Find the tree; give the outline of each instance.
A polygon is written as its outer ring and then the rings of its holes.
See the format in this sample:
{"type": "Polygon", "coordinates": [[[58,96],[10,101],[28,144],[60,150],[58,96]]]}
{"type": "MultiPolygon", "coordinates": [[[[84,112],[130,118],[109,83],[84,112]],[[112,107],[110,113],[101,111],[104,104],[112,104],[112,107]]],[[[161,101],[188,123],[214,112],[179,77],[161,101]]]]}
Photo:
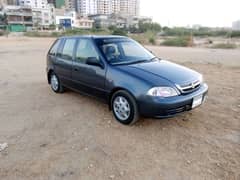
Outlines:
{"type": "Polygon", "coordinates": [[[161,27],[160,24],[156,23],[145,23],[141,21],[139,23],[139,31],[143,33],[144,32],[148,31],[148,30],[157,32],[161,31],[161,27]]]}
{"type": "Polygon", "coordinates": [[[3,25],[7,25],[7,16],[4,12],[4,14],[0,14],[0,23],[5,24],[3,25]]]}

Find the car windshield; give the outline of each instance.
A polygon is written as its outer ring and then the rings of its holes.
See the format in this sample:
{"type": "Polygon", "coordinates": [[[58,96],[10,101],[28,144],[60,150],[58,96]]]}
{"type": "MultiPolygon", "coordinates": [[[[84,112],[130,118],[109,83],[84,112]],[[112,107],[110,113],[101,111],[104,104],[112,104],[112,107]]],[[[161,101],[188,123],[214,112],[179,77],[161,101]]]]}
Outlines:
{"type": "Polygon", "coordinates": [[[100,50],[103,54],[109,63],[114,65],[121,64],[126,64],[137,63],[146,61],[150,61],[156,57],[150,52],[138,43],[132,40],[128,39],[118,38],[120,39],[110,38],[108,39],[100,39],[96,40],[97,45],[100,50]]]}

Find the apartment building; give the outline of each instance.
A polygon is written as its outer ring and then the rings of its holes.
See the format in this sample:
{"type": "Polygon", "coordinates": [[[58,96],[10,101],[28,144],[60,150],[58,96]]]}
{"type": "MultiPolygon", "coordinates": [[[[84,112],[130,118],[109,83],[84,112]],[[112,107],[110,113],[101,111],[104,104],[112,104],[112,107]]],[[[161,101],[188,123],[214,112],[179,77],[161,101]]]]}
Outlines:
{"type": "Polygon", "coordinates": [[[33,24],[34,28],[39,29],[39,28],[44,29],[48,29],[50,25],[55,24],[55,9],[53,4],[48,4],[47,7],[43,8],[32,8],[33,20],[33,24]]]}
{"type": "Polygon", "coordinates": [[[98,0],[97,3],[97,14],[111,14],[112,12],[112,0],[98,0]]]}
{"type": "MultiPolygon", "coordinates": [[[[65,0],[65,3],[66,9],[71,10],[78,12],[81,16],[84,16],[98,14],[120,14],[126,16],[138,16],[139,14],[139,1],[141,0],[65,0]]],[[[53,0],[51,1],[55,1],[57,0],[53,0]]]]}
{"type": "Polygon", "coordinates": [[[7,0],[0,0],[0,7],[1,7],[7,4],[7,0]]]}
{"type": "Polygon", "coordinates": [[[111,6],[112,10],[112,13],[117,14],[121,13],[120,12],[120,4],[121,0],[112,0],[111,4],[112,8],[111,6]]]}
{"type": "Polygon", "coordinates": [[[21,31],[25,31],[29,29],[32,29],[33,24],[32,17],[32,11],[31,7],[14,6],[12,5],[10,6],[5,6],[3,10],[4,12],[5,14],[6,12],[8,25],[10,31],[16,31],[14,32],[21,31]]]}
{"type": "Polygon", "coordinates": [[[120,3],[120,11],[122,15],[127,16],[138,16],[139,14],[139,12],[140,0],[121,0],[120,3]]]}
{"type": "Polygon", "coordinates": [[[93,14],[97,14],[97,0],[76,0],[76,10],[81,16],[85,16],[93,14]]]}
{"type": "Polygon", "coordinates": [[[70,11],[71,10],[72,11],[76,11],[77,10],[76,5],[76,0],[65,0],[65,8],[70,11]]]}
{"type": "Polygon", "coordinates": [[[46,8],[48,4],[47,0],[19,0],[18,4],[21,6],[28,6],[34,8],[46,8]]]}

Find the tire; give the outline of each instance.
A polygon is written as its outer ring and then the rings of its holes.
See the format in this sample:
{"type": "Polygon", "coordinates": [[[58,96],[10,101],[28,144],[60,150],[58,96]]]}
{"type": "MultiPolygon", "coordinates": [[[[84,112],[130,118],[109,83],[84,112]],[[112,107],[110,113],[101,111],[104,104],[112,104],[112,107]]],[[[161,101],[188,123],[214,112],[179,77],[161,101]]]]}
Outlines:
{"type": "Polygon", "coordinates": [[[116,120],[125,125],[129,125],[133,124],[138,121],[139,117],[138,107],[136,102],[132,95],[126,91],[124,90],[119,90],[113,94],[111,101],[111,108],[113,112],[113,114],[116,120]]]}
{"type": "Polygon", "coordinates": [[[50,83],[52,90],[56,93],[63,93],[64,92],[64,88],[61,83],[57,75],[53,72],[52,72],[50,76],[50,83]]]}

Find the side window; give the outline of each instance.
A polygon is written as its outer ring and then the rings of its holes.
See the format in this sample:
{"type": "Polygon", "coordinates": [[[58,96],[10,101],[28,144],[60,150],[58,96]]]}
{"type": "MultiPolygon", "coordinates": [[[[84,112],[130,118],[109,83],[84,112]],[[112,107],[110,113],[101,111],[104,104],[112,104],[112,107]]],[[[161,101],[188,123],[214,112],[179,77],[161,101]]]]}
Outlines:
{"type": "Polygon", "coordinates": [[[63,59],[70,60],[72,60],[73,54],[74,49],[76,40],[74,39],[66,39],[66,40],[63,47],[62,52],[58,54],[59,57],[63,59]]]}
{"type": "Polygon", "coordinates": [[[49,55],[51,55],[55,56],[57,52],[57,50],[60,44],[60,40],[57,40],[53,45],[49,52],[49,55]]]}
{"type": "Polygon", "coordinates": [[[87,39],[80,39],[78,45],[77,44],[76,55],[76,61],[82,63],[86,63],[86,60],[91,57],[94,57],[98,59],[99,61],[99,57],[97,52],[91,40],[87,39]]]}

